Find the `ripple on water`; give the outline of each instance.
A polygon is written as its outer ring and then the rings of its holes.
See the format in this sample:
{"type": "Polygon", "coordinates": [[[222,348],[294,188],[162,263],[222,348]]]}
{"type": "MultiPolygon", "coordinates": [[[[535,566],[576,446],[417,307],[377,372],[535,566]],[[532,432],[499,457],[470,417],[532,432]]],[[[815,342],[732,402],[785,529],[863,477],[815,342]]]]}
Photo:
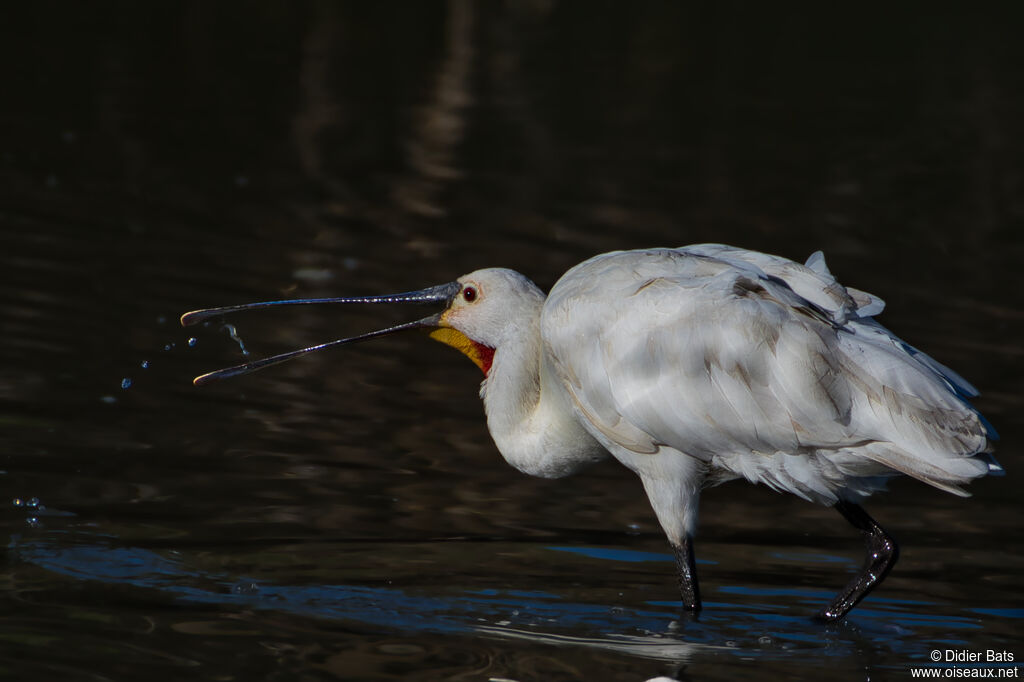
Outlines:
{"type": "MultiPolygon", "coordinates": [[[[849,621],[831,625],[816,623],[807,615],[830,594],[826,590],[727,585],[711,589],[704,612],[697,618],[681,616],[674,601],[650,601],[640,605],[585,603],[567,598],[556,590],[465,590],[389,587],[347,584],[282,584],[205,570],[182,559],[142,548],[111,545],[99,536],[86,543],[80,534],[75,544],[67,544],[64,536],[44,536],[12,542],[11,548],[19,560],[77,580],[119,584],[123,586],[157,590],[186,603],[217,604],[324,618],[385,632],[478,635],[550,645],[592,648],[642,658],[679,662],[704,651],[764,660],[786,657],[798,651],[828,658],[853,656],[867,641],[907,660],[924,655],[929,643],[963,644],[970,632],[982,627],[977,615],[936,615],[936,604],[924,601],[870,598],[849,621]]],[[[662,559],[654,553],[621,552],[620,560],[628,563],[662,559]]],[[[1019,609],[977,609],[978,614],[1020,619],[1019,609]]],[[[572,548],[603,559],[620,553],[599,548],[572,548]]],[[[34,499],[16,498],[15,506],[27,507],[34,499]]]]}

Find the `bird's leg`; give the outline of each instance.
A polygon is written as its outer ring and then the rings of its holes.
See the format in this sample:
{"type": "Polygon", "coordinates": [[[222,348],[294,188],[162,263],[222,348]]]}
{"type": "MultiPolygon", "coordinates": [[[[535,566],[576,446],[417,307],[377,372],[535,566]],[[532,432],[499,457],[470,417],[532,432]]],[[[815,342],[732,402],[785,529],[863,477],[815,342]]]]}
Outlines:
{"type": "Polygon", "coordinates": [[[834,506],[850,523],[864,534],[867,551],[865,562],[861,570],[833,600],[828,606],[818,613],[819,618],[828,621],[840,620],[875,587],[882,581],[895,564],[899,553],[897,544],[871,516],[860,505],[840,500],[834,506]]]}
{"type": "Polygon", "coordinates": [[[679,587],[684,611],[699,612],[702,607],[696,570],[692,536],[687,535],[681,544],[671,543],[678,570],[679,587]]]}

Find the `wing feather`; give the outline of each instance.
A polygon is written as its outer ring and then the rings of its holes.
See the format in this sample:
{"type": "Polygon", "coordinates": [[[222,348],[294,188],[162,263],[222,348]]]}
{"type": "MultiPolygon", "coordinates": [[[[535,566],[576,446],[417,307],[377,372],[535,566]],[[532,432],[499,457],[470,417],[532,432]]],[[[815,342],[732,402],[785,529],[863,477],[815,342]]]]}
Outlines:
{"type": "Polygon", "coordinates": [[[858,291],[853,296],[832,277],[819,254],[802,265],[781,258],[718,245],[605,254],[575,267],[554,286],[542,312],[542,335],[553,366],[585,423],[605,440],[635,453],[654,454],[664,445],[708,463],[812,499],[834,499],[834,488],[853,476],[877,477],[890,470],[901,471],[948,490],[983,473],[988,465],[970,457],[989,448],[987,428],[963,398],[970,386],[961,377],[896,338],[864,313],[881,309],[882,301],[858,291]]]}

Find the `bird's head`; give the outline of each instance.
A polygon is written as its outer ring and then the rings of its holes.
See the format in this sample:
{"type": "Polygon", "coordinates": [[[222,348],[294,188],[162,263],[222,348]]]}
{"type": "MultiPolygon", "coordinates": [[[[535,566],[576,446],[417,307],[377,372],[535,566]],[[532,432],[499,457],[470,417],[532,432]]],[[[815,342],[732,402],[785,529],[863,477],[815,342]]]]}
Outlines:
{"type": "Polygon", "coordinates": [[[458,278],[459,291],[437,319],[437,328],[430,332],[430,336],[463,352],[487,375],[495,349],[502,346],[514,332],[535,318],[544,300],[544,294],[528,279],[517,272],[501,268],[490,268],[476,271],[458,278]]]}
{"type": "Polygon", "coordinates": [[[515,271],[499,268],[489,268],[470,273],[453,282],[425,289],[398,294],[378,296],[279,300],[192,311],[181,316],[182,326],[190,326],[212,317],[253,309],[277,306],[322,303],[393,303],[440,304],[445,307],[441,312],[410,322],[356,336],[340,339],[204,374],[194,379],[196,385],[247,373],[329,347],[353,343],[411,329],[426,329],[431,337],[455,348],[471,359],[485,374],[489,372],[495,351],[514,331],[535,320],[544,301],[544,294],[528,279],[515,271]]]}

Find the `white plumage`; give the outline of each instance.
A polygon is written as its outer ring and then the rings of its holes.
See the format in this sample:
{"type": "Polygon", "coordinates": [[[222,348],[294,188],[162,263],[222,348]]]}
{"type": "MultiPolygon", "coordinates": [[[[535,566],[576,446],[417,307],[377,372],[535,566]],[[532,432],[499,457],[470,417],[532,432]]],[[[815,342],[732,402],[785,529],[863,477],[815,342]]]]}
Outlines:
{"type": "Polygon", "coordinates": [[[903,473],[948,491],[965,494],[957,487],[989,472],[989,462],[973,456],[990,450],[990,430],[962,396],[976,393],[962,378],[893,335],[862,311],[881,311],[880,299],[838,285],[818,253],[810,260],[817,270],[781,258],[719,245],[703,245],[680,249],[624,252],[601,255],[574,267],[556,283],[541,312],[541,333],[545,350],[580,419],[591,435],[643,478],[658,475],[658,467],[647,460],[684,455],[703,463],[694,475],[707,475],[713,484],[739,476],[827,505],[841,497],[855,501],[879,487],[886,474],[903,473]]]}
{"type": "Polygon", "coordinates": [[[578,426],[629,466],[646,460],[684,454],[702,463],[714,483],[742,476],[820,503],[834,503],[839,496],[860,497],[878,487],[880,475],[903,473],[945,490],[964,494],[957,486],[989,472],[989,462],[973,456],[990,450],[990,429],[964,398],[977,392],[957,374],[898,339],[862,311],[880,311],[883,305],[876,297],[838,285],[817,253],[810,261],[818,270],[780,258],[720,245],[609,253],[573,267],[556,283],[547,299],[518,273],[497,269],[481,270],[459,279],[480,291],[478,300],[449,309],[447,323],[498,351],[482,392],[492,430],[509,462],[528,473],[543,476],[564,475],[595,457],[594,448],[580,448],[578,426]]]}
{"type": "MultiPolygon", "coordinates": [[[[996,433],[966,400],[978,392],[958,374],[905,343],[874,320],[885,304],[873,295],[838,284],[818,251],[803,265],[784,258],[723,245],[709,244],[679,248],[613,252],[584,261],[564,274],[547,297],[528,279],[509,269],[485,269],[468,274],[452,284],[396,296],[332,299],[338,302],[445,302],[445,312],[410,324],[332,343],[345,343],[416,326],[436,327],[435,337],[465,352],[487,375],[481,389],[489,430],[507,462],[531,475],[559,478],[610,454],[640,477],[654,510],[676,553],[685,608],[700,609],[692,546],[700,491],[738,477],[836,508],[865,535],[869,552],[864,569],[820,615],[831,620],[843,616],[884,577],[897,558],[896,543],[857,504],[895,474],[905,474],[943,490],[965,496],[961,485],[1000,468],[989,455],[996,433]]],[[[304,350],[200,377],[230,376],[295,356],[304,350]]],[[[252,305],[186,314],[185,323],[252,305]]]]}
{"type": "Polygon", "coordinates": [[[530,475],[561,477],[609,453],[640,477],[654,510],[678,557],[685,606],[700,609],[692,551],[701,489],[739,477],[836,508],[866,536],[870,552],[863,572],[819,615],[830,620],[843,616],[884,577],[897,558],[896,543],[857,504],[896,474],[908,475],[942,490],[966,496],[960,485],[1001,469],[990,456],[995,433],[966,399],[978,392],[959,375],[896,337],[872,318],[885,308],[879,297],[838,284],[818,251],[803,265],[781,257],[711,243],[681,248],[617,252],[600,255],[570,269],[546,297],[519,273],[497,269],[481,270],[458,279],[477,293],[472,302],[455,300],[442,319],[470,338],[496,350],[482,392],[490,431],[505,460],[530,475]]]}

